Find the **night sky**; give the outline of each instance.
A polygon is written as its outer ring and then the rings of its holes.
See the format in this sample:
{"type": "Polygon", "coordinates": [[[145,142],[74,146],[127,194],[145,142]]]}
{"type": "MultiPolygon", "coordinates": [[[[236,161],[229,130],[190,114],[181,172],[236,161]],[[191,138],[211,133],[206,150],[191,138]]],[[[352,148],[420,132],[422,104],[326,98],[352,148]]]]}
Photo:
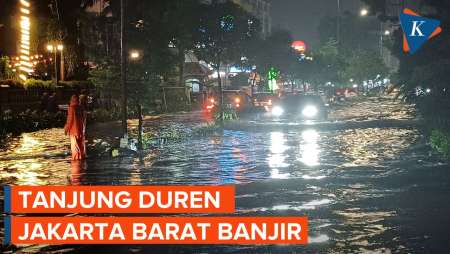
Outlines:
{"type": "MultiPolygon", "coordinates": [[[[272,23],[273,29],[281,28],[289,30],[295,39],[300,39],[305,41],[309,45],[313,47],[317,45],[318,41],[318,37],[317,28],[322,17],[328,15],[333,16],[337,16],[337,0],[270,0],[272,4],[272,23]]],[[[341,4],[341,12],[350,11],[357,14],[364,5],[359,0],[340,0],[341,4]]]]}

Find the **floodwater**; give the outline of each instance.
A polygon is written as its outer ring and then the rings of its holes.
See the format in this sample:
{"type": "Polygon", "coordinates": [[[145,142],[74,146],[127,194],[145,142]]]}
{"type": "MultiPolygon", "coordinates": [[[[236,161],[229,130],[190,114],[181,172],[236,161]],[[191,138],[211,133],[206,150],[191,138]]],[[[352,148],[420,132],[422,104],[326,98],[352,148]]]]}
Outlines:
{"type": "MultiPolygon", "coordinates": [[[[414,117],[410,107],[397,102],[373,100],[335,110],[332,115],[337,121],[364,121],[358,117],[364,114],[369,117],[364,120],[380,120],[380,127],[323,129],[318,125],[289,125],[279,129],[273,128],[243,129],[235,128],[203,137],[193,137],[161,144],[143,157],[91,158],[85,163],[70,163],[64,151],[68,151],[68,143],[61,130],[56,129],[24,134],[12,141],[7,148],[0,152],[1,184],[64,185],[72,184],[89,185],[212,184],[237,184],[236,215],[247,216],[307,216],[309,220],[309,244],[305,246],[272,245],[268,246],[153,246],[149,245],[99,246],[24,246],[15,252],[131,252],[138,253],[161,252],[232,253],[239,252],[376,253],[447,253],[450,248],[448,229],[450,225],[450,167],[438,155],[433,154],[420,129],[413,128],[383,127],[382,120],[387,119],[409,120],[414,117]],[[377,114],[380,104],[391,109],[392,114],[377,114]]],[[[188,114],[177,118],[177,124],[185,122],[200,122],[200,114],[188,114]]],[[[175,121],[169,118],[156,124],[170,124],[175,121]]]]}

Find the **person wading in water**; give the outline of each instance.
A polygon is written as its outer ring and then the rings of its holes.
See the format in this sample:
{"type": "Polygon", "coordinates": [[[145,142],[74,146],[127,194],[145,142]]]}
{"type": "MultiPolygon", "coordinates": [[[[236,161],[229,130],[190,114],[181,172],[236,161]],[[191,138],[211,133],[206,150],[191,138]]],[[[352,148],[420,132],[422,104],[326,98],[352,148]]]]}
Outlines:
{"type": "Polygon", "coordinates": [[[86,155],[85,146],[85,139],[84,126],[85,118],[84,120],[85,115],[83,111],[85,109],[80,106],[79,99],[77,95],[72,95],[68,111],[66,124],[64,128],[65,134],[70,136],[71,146],[72,160],[81,160],[85,159],[86,155]]]}

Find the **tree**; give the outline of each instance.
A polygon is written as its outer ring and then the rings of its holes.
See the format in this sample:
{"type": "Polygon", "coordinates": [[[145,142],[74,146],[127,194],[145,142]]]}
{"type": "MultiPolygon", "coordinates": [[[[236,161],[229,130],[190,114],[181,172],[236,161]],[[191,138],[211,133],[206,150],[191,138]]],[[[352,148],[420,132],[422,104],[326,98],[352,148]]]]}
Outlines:
{"type": "MultiPolygon", "coordinates": [[[[393,43],[390,51],[400,62],[399,69],[395,76],[394,82],[408,98],[414,100],[418,108],[426,118],[445,117],[448,119],[448,106],[450,102],[450,77],[447,72],[447,67],[450,62],[450,49],[447,44],[450,39],[450,34],[444,32],[426,43],[419,51],[412,55],[402,52],[403,36],[403,32],[400,27],[393,33],[393,43]],[[418,88],[429,89],[426,97],[412,96],[418,88]]],[[[433,13],[421,13],[428,17],[437,19],[441,21],[441,27],[448,27],[450,24],[450,1],[442,1],[424,0],[422,3],[424,9],[433,10],[433,13]]],[[[384,10],[379,8],[379,1],[373,0],[364,0],[370,7],[376,10],[380,20],[387,18],[398,22],[399,17],[385,17],[384,10]]]]}
{"type": "Polygon", "coordinates": [[[348,61],[348,64],[344,70],[343,75],[343,80],[348,80],[352,79],[356,83],[360,84],[364,81],[374,79],[379,75],[385,77],[388,73],[388,68],[380,57],[378,53],[369,51],[355,51],[348,61]]]}
{"type": "Polygon", "coordinates": [[[15,73],[12,70],[10,63],[9,57],[5,56],[1,57],[0,58],[0,80],[5,79],[11,79],[13,78],[15,73]]]}
{"type": "Polygon", "coordinates": [[[112,106],[119,103],[113,103],[114,94],[117,94],[120,88],[118,80],[120,80],[120,70],[119,66],[115,64],[111,61],[106,61],[99,64],[96,68],[89,71],[89,76],[88,80],[92,82],[96,88],[97,91],[102,98],[108,103],[108,107],[110,110],[114,108],[112,106]]]}
{"type": "Polygon", "coordinates": [[[313,61],[305,61],[304,66],[305,66],[306,80],[310,81],[315,87],[319,87],[329,82],[336,84],[339,84],[342,80],[342,73],[346,66],[345,58],[338,50],[337,41],[331,38],[329,41],[320,47],[317,51],[313,52],[313,61]]]}
{"type": "Polygon", "coordinates": [[[57,0],[44,0],[34,2],[35,15],[40,25],[37,28],[34,45],[39,49],[43,50],[48,42],[61,42],[64,46],[64,60],[66,77],[69,79],[87,79],[87,71],[83,63],[85,59],[84,54],[84,47],[81,35],[80,19],[84,17],[84,8],[94,1],[80,0],[67,1],[57,0]]]}
{"type": "Polygon", "coordinates": [[[7,55],[11,55],[16,51],[16,46],[13,42],[17,40],[17,36],[14,32],[12,23],[13,23],[12,15],[17,9],[17,1],[13,0],[1,0],[0,17],[0,56],[7,55]]]}
{"type": "MultiPolygon", "coordinates": [[[[362,18],[349,12],[345,12],[340,18],[341,26],[346,28],[340,30],[340,40],[337,45],[340,54],[350,55],[355,49],[362,50],[377,49],[379,38],[379,29],[378,22],[374,22],[374,19],[366,17],[362,18]]],[[[318,27],[319,39],[320,44],[324,45],[330,41],[331,39],[336,40],[336,27],[337,17],[324,16],[321,20],[318,27]]]]}
{"type": "Polygon", "coordinates": [[[200,25],[200,19],[198,14],[201,10],[201,6],[197,0],[186,0],[182,1],[174,0],[169,0],[169,5],[168,20],[166,28],[173,38],[171,42],[177,50],[177,56],[179,75],[179,86],[185,86],[184,81],[184,70],[185,56],[186,52],[194,49],[196,43],[196,39],[199,33],[198,29],[200,25]]]}
{"type": "Polygon", "coordinates": [[[199,30],[200,32],[195,51],[199,58],[209,63],[214,65],[215,69],[219,68],[221,63],[239,63],[243,55],[245,55],[245,43],[253,37],[258,35],[251,29],[251,24],[248,22],[254,17],[249,16],[246,12],[234,3],[228,1],[223,3],[214,2],[212,5],[203,5],[203,7],[199,30]]]}
{"type": "MultiPolygon", "coordinates": [[[[252,37],[257,36],[256,31],[252,27],[254,18],[249,15],[242,9],[231,1],[221,2],[214,1],[212,4],[202,6],[198,41],[196,45],[195,51],[198,57],[211,65],[217,72],[218,78],[219,92],[222,93],[222,82],[220,76],[220,70],[221,64],[227,64],[240,63],[242,58],[245,54],[246,44],[252,37]]],[[[219,104],[222,105],[222,94],[219,97],[219,104]]],[[[223,115],[221,111],[221,119],[223,119],[223,115]]],[[[219,108],[222,112],[222,107],[219,108]]]]}
{"type": "Polygon", "coordinates": [[[259,44],[253,46],[253,53],[255,56],[255,64],[257,67],[258,72],[265,76],[268,72],[270,68],[275,68],[281,72],[285,73],[289,72],[290,68],[292,67],[292,63],[296,61],[294,52],[291,47],[293,40],[291,35],[288,31],[284,30],[275,30],[270,36],[265,39],[260,41],[259,44]]]}

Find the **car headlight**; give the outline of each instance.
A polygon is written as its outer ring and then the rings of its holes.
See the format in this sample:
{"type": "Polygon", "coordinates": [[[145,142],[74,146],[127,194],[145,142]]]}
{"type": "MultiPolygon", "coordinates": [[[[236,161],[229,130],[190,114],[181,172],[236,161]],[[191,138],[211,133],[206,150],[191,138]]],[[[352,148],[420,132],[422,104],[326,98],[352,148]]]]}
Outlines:
{"type": "Polygon", "coordinates": [[[281,116],[284,112],[283,108],[282,108],[279,106],[274,106],[272,109],[272,114],[275,116],[281,116]]]}
{"type": "Polygon", "coordinates": [[[318,111],[317,107],[313,106],[306,106],[303,110],[302,112],[303,116],[308,117],[308,118],[313,117],[317,115],[318,111]]]}

